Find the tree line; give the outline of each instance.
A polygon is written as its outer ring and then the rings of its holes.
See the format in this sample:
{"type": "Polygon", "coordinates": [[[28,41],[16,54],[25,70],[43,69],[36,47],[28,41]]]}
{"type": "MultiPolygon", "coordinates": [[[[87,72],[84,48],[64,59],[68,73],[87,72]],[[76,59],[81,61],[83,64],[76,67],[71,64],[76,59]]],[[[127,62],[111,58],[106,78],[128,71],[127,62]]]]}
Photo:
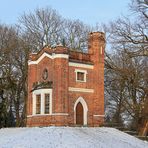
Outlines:
{"type": "MultiPolygon", "coordinates": [[[[19,18],[18,23],[13,26],[2,24],[0,24],[0,127],[25,126],[26,116],[27,83],[27,64],[29,53],[39,51],[43,46],[48,45],[54,46],[61,44],[68,47],[72,50],[76,50],[84,52],[87,52],[87,39],[88,33],[97,29],[97,27],[93,27],[83,23],[79,20],[71,20],[63,18],[57,11],[48,7],[46,8],[39,8],[28,14],[25,13],[19,18]]],[[[106,34],[106,41],[110,46],[110,50],[106,50],[105,65],[105,80],[106,122],[111,123],[116,123],[123,126],[126,125],[128,128],[136,130],[143,113],[142,113],[145,102],[148,98],[148,44],[148,0],[131,0],[129,13],[131,13],[131,17],[124,16],[110,23],[102,25],[103,30],[106,34]]]]}
{"type": "Polygon", "coordinates": [[[130,129],[134,130],[138,130],[140,122],[141,122],[142,118],[148,118],[148,115],[144,114],[144,110],[146,110],[146,103],[148,99],[148,0],[132,0],[129,6],[131,14],[131,17],[122,17],[110,23],[109,26],[105,27],[108,34],[108,42],[110,43],[112,52],[106,53],[105,70],[105,82],[106,96],[107,102],[108,114],[107,120],[110,122],[115,123],[119,126],[126,125],[130,129]]]}

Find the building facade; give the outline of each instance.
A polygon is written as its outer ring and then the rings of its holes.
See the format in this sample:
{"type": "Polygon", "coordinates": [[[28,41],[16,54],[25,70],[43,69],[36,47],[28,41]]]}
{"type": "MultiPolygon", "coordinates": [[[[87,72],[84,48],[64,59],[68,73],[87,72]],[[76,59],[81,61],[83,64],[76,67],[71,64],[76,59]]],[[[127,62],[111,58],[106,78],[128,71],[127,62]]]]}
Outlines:
{"type": "Polygon", "coordinates": [[[52,125],[59,126],[100,126],[104,121],[104,58],[105,40],[104,33],[100,32],[94,32],[89,34],[88,39],[88,53],[83,53],[70,50],[66,47],[60,46],[53,48],[46,46],[40,51],[36,54],[31,54],[28,63],[28,88],[27,111],[27,126],[48,126],[52,125]]]}

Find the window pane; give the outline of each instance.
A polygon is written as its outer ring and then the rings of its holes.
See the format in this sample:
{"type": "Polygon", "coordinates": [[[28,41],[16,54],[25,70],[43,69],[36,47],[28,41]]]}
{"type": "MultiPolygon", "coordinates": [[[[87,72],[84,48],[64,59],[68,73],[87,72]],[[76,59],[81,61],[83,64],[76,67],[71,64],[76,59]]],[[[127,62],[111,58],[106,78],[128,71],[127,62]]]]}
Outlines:
{"type": "Polygon", "coordinates": [[[36,114],[40,114],[41,104],[41,95],[36,95],[36,114]]]}
{"type": "Polygon", "coordinates": [[[49,94],[45,94],[45,107],[44,105],[45,109],[45,114],[49,114],[49,110],[50,100],[50,95],[49,94]]]}
{"type": "Polygon", "coordinates": [[[84,81],[84,73],[82,72],[77,72],[77,80],[84,81]]]}

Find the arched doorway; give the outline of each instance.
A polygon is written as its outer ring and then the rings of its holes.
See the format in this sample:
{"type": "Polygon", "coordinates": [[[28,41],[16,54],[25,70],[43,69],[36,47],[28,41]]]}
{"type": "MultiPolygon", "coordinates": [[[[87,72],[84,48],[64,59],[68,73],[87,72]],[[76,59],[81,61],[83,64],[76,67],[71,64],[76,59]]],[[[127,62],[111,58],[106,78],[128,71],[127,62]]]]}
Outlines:
{"type": "Polygon", "coordinates": [[[79,102],[76,107],[76,125],[83,125],[84,122],[83,119],[84,121],[83,116],[83,107],[81,103],[79,102]]]}
{"type": "Polygon", "coordinates": [[[74,124],[81,125],[87,125],[87,115],[88,109],[87,105],[85,101],[82,97],[79,97],[76,101],[74,105],[74,124]]]}

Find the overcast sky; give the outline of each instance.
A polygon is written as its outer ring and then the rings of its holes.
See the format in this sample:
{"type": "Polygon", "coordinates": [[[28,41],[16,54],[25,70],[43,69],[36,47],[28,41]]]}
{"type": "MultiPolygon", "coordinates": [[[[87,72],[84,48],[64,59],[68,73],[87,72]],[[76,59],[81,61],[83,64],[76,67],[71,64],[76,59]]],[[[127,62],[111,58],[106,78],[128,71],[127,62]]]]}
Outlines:
{"type": "Polygon", "coordinates": [[[34,9],[39,8],[43,8],[48,6],[52,8],[57,10],[63,17],[71,19],[78,19],[89,25],[94,25],[97,23],[101,24],[102,23],[106,23],[124,14],[127,15],[128,13],[128,5],[131,0],[0,0],[0,21],[1,23],[12,24],[16,23],[19,16],[20,16],[25,12],[33,11],[34,9]]]}

